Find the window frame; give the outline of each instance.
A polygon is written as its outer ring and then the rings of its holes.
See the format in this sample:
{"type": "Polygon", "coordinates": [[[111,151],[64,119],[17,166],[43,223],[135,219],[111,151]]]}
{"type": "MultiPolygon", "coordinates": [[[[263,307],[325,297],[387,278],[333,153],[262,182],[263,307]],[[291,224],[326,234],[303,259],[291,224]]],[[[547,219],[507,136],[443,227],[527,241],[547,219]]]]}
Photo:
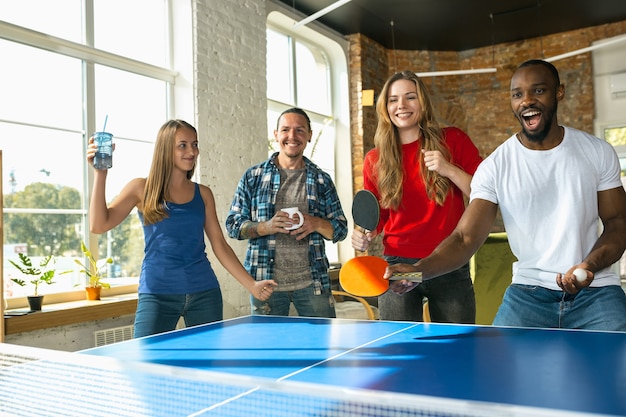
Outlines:
{"type": "MultiPolygon", "coordinates": [[[[88,133],[96,131],[95,68],[98,65],[135,74],[155,80],[164,82],[166,90],[164,112],[168,116],[174,113],[174,105],[175,83],[179,73],[173,69],[154,65],[101,50],[92,47],[94,26],[93,11],[93,0],[84,0],[82,4],[85,18],[83,22],[84,42],[78,43],[0,20],[0,39],[60,55],[81,60],[83,92],[82,102],[83,110],[83,129],[79,131],[6,119],[0,121],[7,124],[64,131],[82,135],[84,139],[82,153],[86,153],[88,133]]],[[[98,253],[99,236],[88,233],[88,210],[93,180],[92,170],[84,163],[83,174],[83,184],[81,209],[3,208],[3,213],[34,214],[80,214],[82,218],[81,236],[93,253],[98,253]]],[[[166,15],[164,32],[168,40],[165,60],[168,64],[172,61],[174,41],[171,36],[173,21],[173,6],[171,0],[164,0],[166,15]]],[[[46,294],[46,304],[53,303],[69,302],[84,298],[84,289],[72,291],[68,291],[46,294]]],[[[1,308],[18,309],[28,306],[25,296],[4,298],[4,267],[0,280],[0,286],[5,303],[1,308]]],[[[126,293],[137,293],[137,283],[116,286],[108,293],[111,295],[126,293]]]]}

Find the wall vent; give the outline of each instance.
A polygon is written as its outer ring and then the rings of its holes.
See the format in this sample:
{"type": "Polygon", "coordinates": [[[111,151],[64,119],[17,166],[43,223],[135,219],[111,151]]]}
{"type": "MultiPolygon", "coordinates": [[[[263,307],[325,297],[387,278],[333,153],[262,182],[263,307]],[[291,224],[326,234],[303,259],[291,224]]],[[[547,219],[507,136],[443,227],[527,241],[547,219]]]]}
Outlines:
{"type": "Polygon", "coordinates": [[[119,327],[104,330],[94,331],[95,343],[96,347],[102,346],[114,343],[132,339],[133,337],[133,326],[131,325],[119,327]]]}

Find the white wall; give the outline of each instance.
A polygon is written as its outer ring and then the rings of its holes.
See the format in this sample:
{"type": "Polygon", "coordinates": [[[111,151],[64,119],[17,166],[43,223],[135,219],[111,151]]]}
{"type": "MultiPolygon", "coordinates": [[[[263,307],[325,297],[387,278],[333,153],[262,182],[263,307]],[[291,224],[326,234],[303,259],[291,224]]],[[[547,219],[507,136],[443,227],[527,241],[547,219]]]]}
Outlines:
{"type": "Polygon", "coordinates": [[[131,325],[133,324],[134,314],[125,316],[102,320],[81,323],[68,326],[56,327],[45,329],[21,333],[6,335],[4,342],[12,344],[58,350],[71,352],[95,347],[95,340],[94,331],[103,330],[131,325]]]}

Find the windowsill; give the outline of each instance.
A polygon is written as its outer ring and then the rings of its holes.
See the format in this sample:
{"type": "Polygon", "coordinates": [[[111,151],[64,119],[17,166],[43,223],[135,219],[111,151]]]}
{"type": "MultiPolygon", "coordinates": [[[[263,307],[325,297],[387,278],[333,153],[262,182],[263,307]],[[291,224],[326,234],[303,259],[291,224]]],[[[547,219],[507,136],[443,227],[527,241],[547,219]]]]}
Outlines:
{"type": "Polygon", "coordinates": [[[42,311],[29,312],[28,308],[13,309],[5,311],[4,322],[6,335],[45,329],[116,317],[135,313],[137,305],[137,296],[136,288],[134,293],[114,294],[105,294],[100,301],[92,301],[84,299],[74,301],[54,303],[44,303],[42,311]]]}
{"type": "MultiPolygon", "coordinates": [[[[42,311],[29,312],[29,308],[19,304],[5,311],[4,321],[5,335],[14,334],[51,328],[128,315],[136,313],[137,301],[137,284],[104,290],[101,301],[90,301],[85,299],[84,291],[79,291],[68,293],[46,295],[42,311]]],[[[338,285],[339,275],[339,268],[330,268],[330,278],[334,285],[338,285]]]]}

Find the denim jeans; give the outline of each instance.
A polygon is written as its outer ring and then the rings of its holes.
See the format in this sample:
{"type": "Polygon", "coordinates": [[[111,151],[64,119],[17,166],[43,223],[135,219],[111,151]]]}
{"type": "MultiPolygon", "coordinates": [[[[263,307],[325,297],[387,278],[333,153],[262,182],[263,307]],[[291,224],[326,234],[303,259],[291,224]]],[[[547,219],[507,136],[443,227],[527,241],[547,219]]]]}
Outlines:
{"type": "Polygon", "coordinates": [[[626,331],[626,296],[621,286],[610,286],[594,288],[585,288],[573,295],[566,292],[547,289],[539,286],[512,284],[507,289],[504,295],[502,303],[494,319],[493,325],[505,326],[551,328],[585,329],[609,331],[626,331]]]}
{"type": "Polygon", "coordinates": [[[323,292],[317,296],[314,292],[314,284],[302,289],[293,291],[275,291],[267,301],[261,301],[251,296],[251,311],[253,315],[273,315],[288,316],[291,304],[292,302],[299,316],[308,317],[322,317],[335,318],[336,314],[334,304],[334,299],[331,293],[323,292]]]}
{"type": "MultiPolygon", "coordinates": [[[[457,270],[449,273],[423,282],[409,292],[403,295],[398,295],[390,290],[385,293],[378,298],[378,304],[381,320],[402,321],[423,321],[423,306],[424,298],[428,299],[429,313],[433,322],[475,324],[476,311],[475,294],[469,271],[469,263],[457,270]]],[[[404,263],[413,264],[420,259],[385,256],[385,260],[390,264],[404,263]]]]}
{"type": "Polygon", "coordinates": [[[140,337],[174,330],[182,315],[186,327],[223,320],[223,302],[220,287],[202,292],[190,294],[155,294],[139,293],[134,326],[134,337],[140,337]]]}

